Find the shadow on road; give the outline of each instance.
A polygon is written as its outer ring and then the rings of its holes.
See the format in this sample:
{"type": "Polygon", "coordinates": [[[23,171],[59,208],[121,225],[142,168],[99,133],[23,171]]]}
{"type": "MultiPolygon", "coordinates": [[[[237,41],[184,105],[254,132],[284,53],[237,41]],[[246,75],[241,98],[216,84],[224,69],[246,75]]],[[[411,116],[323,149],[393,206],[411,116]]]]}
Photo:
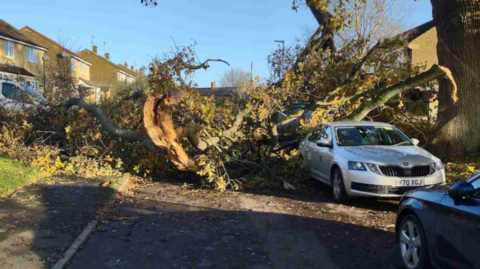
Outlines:
{"type": "Polygon", "coordinates": [[[143,197],[131,199],[118,205],[119,218],[115,221],[103,224],[77,255],[68,268],[250,268],[401,268],[395,246],[393,233],[375,229],[333,221],[276,213],[259,212],[244,210],[221,210],[200,206],[187,205],[175,202],[164,202],[143,197]]]}
{"type": "Polygon", "coordinates": [[[98,187],[100,181],[76,178],[77,179],[60,179],[53,185],[41,183],[23,188],[12,197],[0,200],[0,251],[0,268],[39,268],[51,268],[78,236],[88,223],[95,218],[97,210],[101,208],[109,196],[109,189],[98,187]]]}

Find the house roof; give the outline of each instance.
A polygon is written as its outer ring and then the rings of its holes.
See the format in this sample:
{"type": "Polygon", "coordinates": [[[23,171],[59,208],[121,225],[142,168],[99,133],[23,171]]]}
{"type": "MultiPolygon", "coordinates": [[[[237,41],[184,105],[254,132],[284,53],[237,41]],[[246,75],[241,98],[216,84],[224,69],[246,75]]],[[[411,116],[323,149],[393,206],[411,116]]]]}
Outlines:
{"type": "Polygon", "coordinates": [[[201,96],[212,96],[212,95],[216,97],[230,97],[235,95],[238,91],[238,87],[218,87],[212,88],[209,87],[205,88],[193,88],[196,90],[200,93],[201,96]]]}
{"type": "Polygon", "coordinates": [[[81,77],[78,77],[80,78],[78,79],[87,85],[93,87],[97,87],[99,86],[95,84],[89,80],[85,79],[81,77]]]}
{"type": "Polygon", "coordinates": [[[79,54],[88,53],[97,57],[109,64],[118,69],[130,75],[137,77],[138,75],[134,72],[127,68],[119,64],[118,65],[107,59],[95,53],[88,49],[85,49],[80,52],[79,53],[79,54]]]}
{"type": "Polygon", "coordinates": [[[25,69],[21,67],[8,65],[2,64],[0,64],[0,72],[10,73],[12,74],[25,76],[32,77],[36,77],[31,73],[29,72],[25,69]]]}
{"type": "Polygon", "coordinates": [[[395,37],[395,38],[399,38],[409,43],[418,37],[422,35],[431,29],[435,27],[435,24],[433,20],[428,22],[427,22],[411,29],[404,32],[396,36],[395,37]]]}
{"type": "Polygon", "coordinates": [[[74,57],[91,65],[91,63],[90,63],[84,59],[81,59],[83,58],[77,56],[75,53],[68,49],[63,46],[57,42],[53,40],[39,32],[35,30],[27,25],[28,26],[23,27],[20,31],[22,31],[25,29],[27,29],[33,32],[49,42],[56,46],[60,48],[64,51],[74,56],[74,57]]]}
{"type": "Polygon", "coordinates": [[[127,67],[126,67],[123,65],[122,64],[118,64],[117,67],[124,72],[125,72],[132,76],[137,77],[138,77],[138,74],[137,74],[133,71],[127,67]]]}
{"type": "Polygon", "coordinates": [[[28,45],[34,46],[41,49],[45,50],[49,50],[48,49],[44,47],[37,44],[31,40],[21,32],[17,29],[3,20],[0,19],[0,37],[3,37],[7,39],[28,45]]]}

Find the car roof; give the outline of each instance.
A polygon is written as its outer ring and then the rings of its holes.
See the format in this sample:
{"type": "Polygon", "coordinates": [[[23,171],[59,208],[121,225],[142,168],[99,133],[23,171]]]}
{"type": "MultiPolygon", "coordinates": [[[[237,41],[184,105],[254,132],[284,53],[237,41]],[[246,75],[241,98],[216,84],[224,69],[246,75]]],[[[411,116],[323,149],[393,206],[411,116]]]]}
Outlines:
{"type": "Polygon", "coordinates": [[[334,122],[326,123],[333,127],[342,127],[361,126],[391,126],[389,127],[393,126],[387,123],[380,122],[362,121],[336,121],[338,122],[334,122]]]}

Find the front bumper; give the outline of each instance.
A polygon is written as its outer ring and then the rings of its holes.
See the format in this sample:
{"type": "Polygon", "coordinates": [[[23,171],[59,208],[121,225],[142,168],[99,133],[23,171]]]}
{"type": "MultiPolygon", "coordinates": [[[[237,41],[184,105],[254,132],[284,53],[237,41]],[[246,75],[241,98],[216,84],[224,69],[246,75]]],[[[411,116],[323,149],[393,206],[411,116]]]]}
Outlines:
{"type": "Polygon", "coordinates": [[[367,171],[353,171],[346,169],[342,169],[344,179],[344,183],[346,191],[350,196],[382,197],[387,198],[400,198],[404,193],[414,189],[428,187],[428,186],[444,184],[445,182],[445,177],[444,170],[437,170],[433,174],[423,177],[392,177],[380,175],[367,171]],[[402,179],[418,179],[420,178],[424,180],[424,186],[418,186],[400,187],[394,185],[395,180],[402,179]]]}

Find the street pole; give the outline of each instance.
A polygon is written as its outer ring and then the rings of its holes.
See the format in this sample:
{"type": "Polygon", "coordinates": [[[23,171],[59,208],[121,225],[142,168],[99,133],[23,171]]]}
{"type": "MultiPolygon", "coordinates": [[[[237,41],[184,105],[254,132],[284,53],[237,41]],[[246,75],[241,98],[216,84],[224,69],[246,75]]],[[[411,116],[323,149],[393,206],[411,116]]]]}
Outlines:
{"type": "Polygon", "coordinates": [[[281,70],[281,74],[282,76],[284,71],[285,55],[285,41],[283,40],[276,40],[273,42],[281,43],[282,45],[282,61],[281,70]]]}
{"type": "Polygon", "coordinates": [[[44,95],[46,95],[47,88],[46,81],[46,65],[45,61],[43,61],[44,69],[44,95]]]}
{"type": "MultiPolygon", "coordinates": [[[[46,75],[47,77],[46,70],[46,62],[49,61],[49,56],[44,53],[42,57],[44,68],[44,93],[42,94],[46,95],[47,93],[47,87],[46,80],[47,82],[46,75]]],[[[38,88],[37,90],[39,90],[38,88]]]]}

